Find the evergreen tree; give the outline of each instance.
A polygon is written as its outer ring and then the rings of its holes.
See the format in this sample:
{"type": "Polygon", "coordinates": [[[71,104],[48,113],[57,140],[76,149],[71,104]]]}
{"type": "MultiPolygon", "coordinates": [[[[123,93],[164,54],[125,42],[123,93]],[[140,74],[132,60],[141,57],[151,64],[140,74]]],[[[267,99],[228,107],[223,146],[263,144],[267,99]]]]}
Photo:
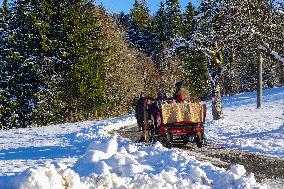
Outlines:
{"type": "Polygon", "coordinates": [[[165,31],[167,40],[171,40],[169,39],[176,37],[174,36],[179,36],[181,35],[182,21],[182,15],[181,13],[179,0],[166,0],[165,4],[166,18],[165,23],[166,21],[166,26],[165,31]]]}
{"type": "Polygon", "coordinates": [[[163,51],[165,47],[167,39],[166,32],[166,28],[167,26],[165,21],[166,21],[165,5],[162,1],[160,4],[160,6],[156,14],[153,19],[152,24],[152,30],[154,37],[153,41],[157,42],[156,43],[155,49],[153,49],[153,56],[156,61],[161,61],[163,51]]]}
{"type": "Polygon", "coordinates": [[[3,9],[4,13],[6,13],[7,14],[9,10],[8,0],[3,0],[3,9]]]}
{"type": "Polygon", "coordinates": [[[149,29],[150,25],[150,18],[149,9],[147,5],[145,0],[142,1],[141,3],[137,0],[135,0],[135,2],[132,9],[131,9],[129,26],[128,26],[127,30],[126,35],[127,40],[133,45],[140,50],[147,52],[149,52],[148,42],[150,42],[150,33],[149,29]]]}
{"type": "MultiPolygon", "coordinates": [[[[4,17],[5,19],[3,7],[0,6],[0,47],[2,51],[3,49],[2,50],[3,43],[2,38],[4,37],[2,37],[4,30],[5,21],[4,17]]],[[[0,56],[0,61],[1,59],[1,54],[0,56]]]]}
{"type": "Polygon", "coordinates": [[[128,28],[130,16],[129,14],[125,14],[124,12],[121,12],[117,15],[115,15],[115,21],[116,25],[120,27],[124,30],[126,30],[127,26],[128,28]]]}
{"type": "Polygon", "coordinates": [[[189,90],[191,94],[191,97],[194,101],[196,98],[196,100],[209,95],[208,85],[207,80],[208,82],[207,67],[206,58],[202,52],[203,51],[200,51],[188,48],[184,48],[178,52],[178,55],[181,61],[183,62],[185,71],[184,70],[186,84],[188,85],[189,90]]]}
{"type": "Polygon", "coordinates": [[[5,3],[3,3],[3,8],[1,5],[0,10],[0,57],[0,128],[3,129],[7,129],[6,118],[8,117],[9,111],[9,94],[7,90],[7,86],[8,78],[3,58],[2,53],[6,48],[6,46],[4,40],[6,34],[8,21],[7,20],[9,11],[8,13],[7,9],[5,12],[5,3]]]}
{"type": "Polygon", "coordinates": [[[4,69],[8,79],[6,83],[5,95],[1,95],[1,100],[4,96],[8,102],[5,109],[9,109],[4,118],[1,118],[8,128],[13,126],[20,127],[25,127],[31,125],[39,125],[54,122],[62,122],[70,119],[71,115],[78,113],[84,119],[88,118],[95,108],[99,109],[105,102],[104,93],[104,73],[105,75],[102,43],[100,40],[100,32],[96,25],[98,19],[94,14],[94,5],[91,3],[86,3],[82,1],[35,1],[24,0],[15,2],[12,7],[13,16],[9,21],[8,35],[3,39],[5,43],[5,50],[3,54],[4,69]]]}
{"type": "Polygon", "coordinates": [[[75,10],[79,7],[79,11],[82,14],[78,17],[72,17],[76,19],[72,21],[72,24],[76,23],[75,27],[78,31],[75,30],[74,34],[69,34],[69,38],[71,39],[74,44],[74,48],[72,50],[77,59],[73,67],[76,77],[76,81],[78,85],[79,90],[79,94],[82,99],[85,111],[89,113],[93,118],[97,114],[96,111],[103,112],[107,106],[106,102],[105,83],[106,72],[105,71],[107,61],[106,58],[109,52],[104,47],[104,41],[106,40],[103,36],[99,27],[98,26],[100,18],[95,14],[95,7],[90,3],[84,5],[83,4],[74,6],[75,10]]]}
{"type": "Polygon", "coordinates": [[[41,67],[39,62],[37,56],[41,48],[40,32],[36,26],[34,16],[38,10],[38,2],[24,1],[18,1],[13,4],[12,9],[14,16],[10,18],[7,30],[8,33],[4,40],[6,47],[3,54],[3,61],[5,64],[5,71],[7,72],[7,76],[10,78],[7,82],[7,86],[6,91],[9,95],[9,104],[10,110],[8,117],[5,118],[6,122],[10,124],[6,127],[25,127],[32,124],[32,118],[36,103],[39,99],[36,95],[40,88],[40,81],[39,76],[36,71],[38,67],[41,67]]]}
{"type": "Polygon", "coordinates": [[[194,7],[193,6],[191,2],[190,1],[186,7],[185,13],[183,14],[182,27],[182,36],[186,38],[190,37],[193,32],[195,26],[195,22],[194,17],[196,12],[194,7]]]}
{"type": "Polygon", "coordinates": [[[85,2],[80,0],[66,1],[53,0],[49,8],[52,14],[49,18],[49,24],[50,28],[47,36],[48,42],[47,55],[53,64],[54,76],[55,80],[49,80],[48,85],[53,97],[49,99],[49,103],[45,106],[53,109],[53,116],[50,120],[61,121],[69,121],[81,119],[87,119],[91,117],[95,117],[94,109],[99,109],[104,102],[104,63],[102,51],[102,41],[100,41],[101,35],[97,25],[98,18],[95,15],[95,6],[90,2],[85,2]],[[53,106],[48,106],[50,103],[53,106]]]}
{"type": "MultiPolygon", "coordinates": [[[[189,88],[192,96],[192,100],[194,98],[198,98],[203,97],[208,95],[208,86],[207,82],[208,80],[207,71],[206,58],[202,52],[203,51],[196,50],[189,47],[183,47],[185,48],[180,48],[177,54],[180,59],[180,61],[184,62],[184,69],[185,69],[184,73],[186,76],[185,80],[188,85],[189,88]]],[[[194,31],[195,23],[194,17],[196,13],[195,9],[191,3],[190,1],[187,6],[182,18],[182,27],[181,31],[183,38],[188,39],[191,37],[194,31]]]]}

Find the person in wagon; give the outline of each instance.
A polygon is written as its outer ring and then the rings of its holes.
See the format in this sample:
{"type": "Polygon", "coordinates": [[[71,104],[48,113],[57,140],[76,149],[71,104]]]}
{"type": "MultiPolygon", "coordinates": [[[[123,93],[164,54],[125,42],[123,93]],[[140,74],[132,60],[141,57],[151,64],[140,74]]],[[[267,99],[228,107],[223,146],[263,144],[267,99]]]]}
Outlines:
{"type": "Polygon", "coordinates": [[[153,116],[153,120],[155,128],[155,133],[157,133],[157,130],[160,124],[161,124],[160,121],[161,123],[161,118],[159,117],[159,113],[161,110],[161,105],[163,102],[163,101],[167,100],[167,97],[165,93],[159,92],[158,92],[154,102],[153,103],[151,107],[151,115],[153,116]]]}
{"type": "Polygon", "coordinates": [[[173,98],[177,103],[190,102],[190,95],[189,91],[185,88],[183,82],[180,81],[180,82],[175,83],[175,91],[173,97],[173,98]]]}

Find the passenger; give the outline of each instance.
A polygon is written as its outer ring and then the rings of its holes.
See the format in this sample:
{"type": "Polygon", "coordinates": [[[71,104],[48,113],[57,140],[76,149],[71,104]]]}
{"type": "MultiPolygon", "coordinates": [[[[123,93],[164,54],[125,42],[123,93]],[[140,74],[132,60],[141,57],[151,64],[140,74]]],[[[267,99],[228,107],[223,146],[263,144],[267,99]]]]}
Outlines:
{"type": "Polygon", "coordinates": [[[167,97],[165,93],[159,92],[158,91],[157,96],[155,100],[156,101],[161,103],[162,101],[166,101],[167,99],[167,97]]]}
{"type": "Polygon", "coordinates": [[[177,82],[175,85],[176,90],[175,91],[174,96],[173,94],[173,99],[178,103],[186,102],[190,102],[190,96],[189,92],[184,86],[182,82],[177,82]]]}
{"type": "Polygon", "coordinates": [[[158,133],[158,129],[161,124],[161,104],[168,99],[167,98],[167,97],[165,93],[159,92],[158,92],[154,102],[153,103],[151,109],[151,113],[154,125],[154,134],[157,134],[158,133]]]}

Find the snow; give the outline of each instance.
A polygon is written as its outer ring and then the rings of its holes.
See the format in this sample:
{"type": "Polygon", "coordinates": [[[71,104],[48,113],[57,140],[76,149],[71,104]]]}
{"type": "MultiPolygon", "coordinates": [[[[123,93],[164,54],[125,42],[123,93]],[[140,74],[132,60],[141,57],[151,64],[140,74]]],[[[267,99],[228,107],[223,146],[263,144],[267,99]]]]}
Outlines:
{"type": "Polygon", "coordinates": [[[275,59],[282,63],[284,66],[284,58],[275,51],[272,50],[269,46],[269,44],[265,43],[264,44],[265,46],[260,45],[258,48],[262,50],[268,51],[274,58],[275,59]]]}
{"type": "Polygon", "coordinates": [[[138,147],[133,144],[129,143],[126,147],[122,146],[118,148],[119,143],[115,134],[111,137],[106,139],[105,144],[99,145],[92,143],[89,147],[86,152],[71,168],[50,164],[43,167],[31,168],[19,175],[14,177],[10,180],[10,186],[23,189],[49,189],[47,188],[63,189],[65,185],[71,188],[137,188],[221,188],[226,185],[226,188],[243,187],[252,188],[250,187],[266,188],[256,183],[253,175],[246,175],[246,171],[242,165],[234,165],[228,170],[217,168],[207,162],[198,162],[195,158],[183,152],[175,150],[171,150],[164,148],[159,142],[152,146],[142,146],[138,147]]]}
{"type": "MultiPolygon", "coordinates": [[[[206,161],[200,161],[188,153],[178,149],[166,149],[159,143],[151,145],[136,144],[128,140],[122,139],[114,134],[109,134],[112,130],[133,125],[137,122],[133,114],[112,119],[53,125],[37,128],[15,129],[0,132],[0,189],[12,189],[16,188],[25,189],[59,189],[68,188],[72,189],[111,188],[198,188],[206,189],[211,188],[267,188],[267,186],[257,183],[252,173],[247,173],[243,165],[231,165],[230,169],[219,168],[206,161]]],[[[209,142],[224,146],[284,158],[284,152],[284,122],[283,118],[284,96],[284,87],[264,91],[263,107],[256,110],[256,93],[245,93],[223,98],[225,120],[213,122],[211,114],[210,103],[208,102],[206,133],[209,142]]]]}
{"type": "Polygon", "coordinates": [[[207,137],[210,143],[216,143],[223,146],[240,149],[246,151],[269,155],[271,156],[284,157],[284,87],[263,91],[263,107],[259,109],[256,108],[256,94],[255,92],[240,94],[230,97],[223,97],[223,103],[225,118],[224,120],[214,121],[212,119],[211,110],[211,106],[208,104],[206,131],[207,137]]]}

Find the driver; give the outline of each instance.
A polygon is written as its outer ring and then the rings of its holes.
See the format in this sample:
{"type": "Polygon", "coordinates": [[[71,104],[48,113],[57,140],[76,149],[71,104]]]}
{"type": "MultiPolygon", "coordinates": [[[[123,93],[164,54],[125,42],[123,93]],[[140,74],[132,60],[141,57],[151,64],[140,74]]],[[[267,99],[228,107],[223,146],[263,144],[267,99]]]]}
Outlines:
{"type": "Polygon", "coordinates": [[[175,92],[173,96],[173,98],[177,103],[186,102],[190,102],[190,97],[189,92],[184,86],[182,82],[177,82],[175,85],[175,92]]]}

